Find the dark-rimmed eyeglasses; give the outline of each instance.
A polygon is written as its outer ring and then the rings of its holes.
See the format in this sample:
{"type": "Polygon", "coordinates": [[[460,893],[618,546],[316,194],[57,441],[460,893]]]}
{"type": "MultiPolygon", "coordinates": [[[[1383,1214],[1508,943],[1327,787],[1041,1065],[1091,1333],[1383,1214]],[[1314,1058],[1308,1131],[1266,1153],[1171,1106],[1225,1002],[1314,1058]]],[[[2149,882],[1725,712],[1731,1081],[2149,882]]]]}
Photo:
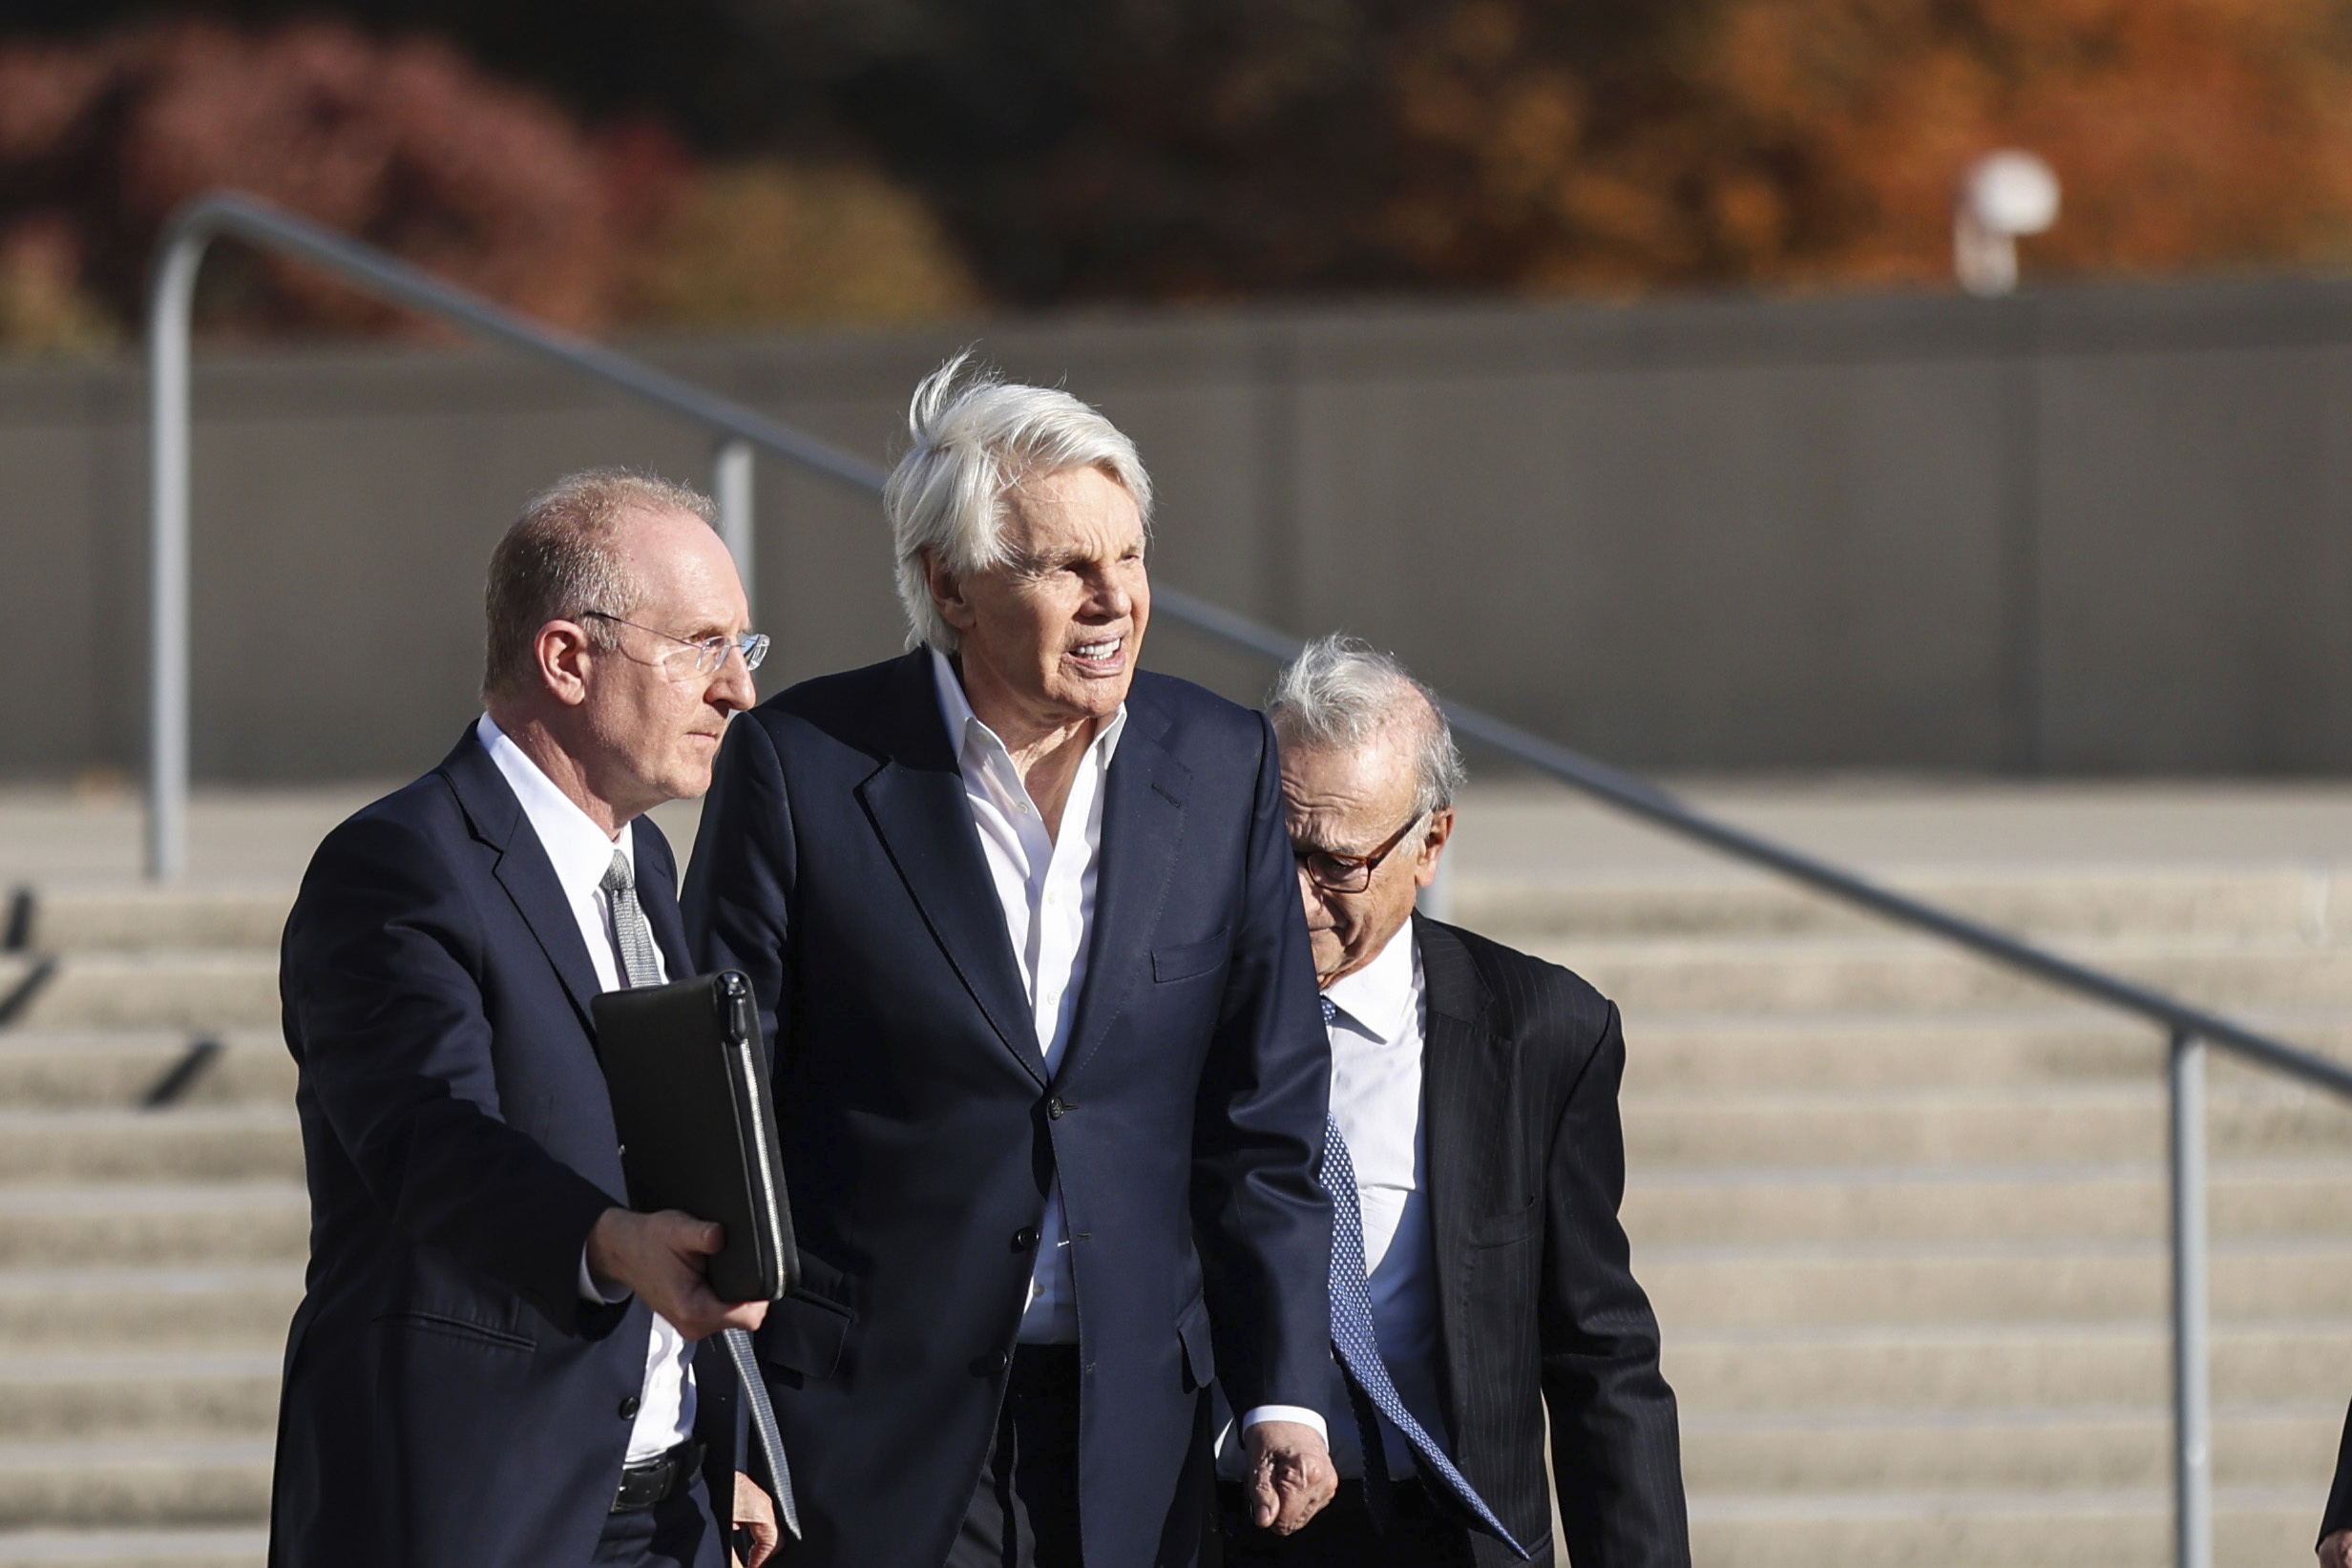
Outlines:
{"type": "Polygon", "coordinates": [[[719,634],[699,639],[682,638],[608,613],[591,611],[582,613],[583,618],[598,618],[639,629],[681,646],[655,661],[674,678],[707,677],[721,670],[730,650],[741,654],[747,671],[757,671],[771,646],[769,637],[760,633],[719,634]]]}
{"type": "Polygon", "coordinates": [[[1418,812],[1369,854],[1354,855],[1293,845],[1293,853],[1301,869],[1313,884],[1331,892],[1358,893],[1367,889],[1375,872],[1428,813],[1418,812]]]}

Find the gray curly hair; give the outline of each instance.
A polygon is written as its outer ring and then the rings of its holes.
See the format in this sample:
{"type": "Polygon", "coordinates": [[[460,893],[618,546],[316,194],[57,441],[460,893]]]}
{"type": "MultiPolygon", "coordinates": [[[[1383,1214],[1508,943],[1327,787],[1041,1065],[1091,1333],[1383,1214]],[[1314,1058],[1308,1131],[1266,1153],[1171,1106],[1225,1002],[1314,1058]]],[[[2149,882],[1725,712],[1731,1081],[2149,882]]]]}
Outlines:
{"type": "Polygon", "coordinates": [[[1417,814],[1424,814],[1450,806],[1466,780],[1466,767],[1434,693],[1392,655],[1380,652],[1361,639],[1334,634],[1312,641],[1279,673],[1268,699],[1267,711],[1280,742],[1287,747],[1351,749],[1394,732],[1413,746],[1417,772],[1417,814]]]}

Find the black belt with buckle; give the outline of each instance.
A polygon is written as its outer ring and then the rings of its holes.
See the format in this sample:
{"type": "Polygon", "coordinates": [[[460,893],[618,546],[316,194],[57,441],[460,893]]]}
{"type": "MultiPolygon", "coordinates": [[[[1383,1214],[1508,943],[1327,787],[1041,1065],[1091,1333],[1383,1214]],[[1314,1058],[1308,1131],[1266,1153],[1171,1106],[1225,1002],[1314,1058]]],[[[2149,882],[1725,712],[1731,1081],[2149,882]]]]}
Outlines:
{"type": "Polygon", "coordinates": [[[700,1441],[688,1440],[655,1457],[624,1467],[609,1512],[616,1514],[652,1508],[684,1492],[702,1466],[706,1447],[700,1441]]]}

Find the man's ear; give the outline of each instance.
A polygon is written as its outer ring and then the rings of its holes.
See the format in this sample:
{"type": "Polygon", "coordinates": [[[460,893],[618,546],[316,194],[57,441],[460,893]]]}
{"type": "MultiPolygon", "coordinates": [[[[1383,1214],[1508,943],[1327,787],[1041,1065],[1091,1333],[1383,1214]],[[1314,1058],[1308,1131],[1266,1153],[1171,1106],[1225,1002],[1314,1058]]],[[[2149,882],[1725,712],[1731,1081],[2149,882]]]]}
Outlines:
{"type": "Polygon", "coordinates": [[[969,604],[963,596],[960,580],[944,565],[935,550],[926,545],[919,554],[930,596],[944,620],[959,632],[969,630],[975,618],[969,604]]]}
{"type": "Polygon", "coordinates": [[[1432,812],[1429,824],[1420,840],[1415,865],[1416,886],[1426,888],[1434,882],[1443,851],[1449,840],[1455,822],[1455,812],[1450,806],[1432,812]]]}
{"type": "Polygon", "coordinates": [[[535,639],[534,650],[540,684],[556,700],[568,706],[578,706],[586,700],[590,667],[596,652],[583,626],[570,620],[555,620],[542,625],[535,639]]]}

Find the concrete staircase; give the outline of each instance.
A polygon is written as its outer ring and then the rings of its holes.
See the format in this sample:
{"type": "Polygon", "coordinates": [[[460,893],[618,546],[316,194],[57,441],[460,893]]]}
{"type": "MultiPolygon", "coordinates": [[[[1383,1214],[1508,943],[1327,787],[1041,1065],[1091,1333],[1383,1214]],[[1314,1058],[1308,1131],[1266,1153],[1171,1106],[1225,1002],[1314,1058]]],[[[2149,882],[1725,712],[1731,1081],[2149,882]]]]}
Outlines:
{"type": "Polygon", "coordinates": [[[13,1017],[0,1033],[0,1563],[253,1568],[262,1561],[281,1355],[306,1253],[307,1206],[292,1098],[294,1072],[276,1032],[275,947],[290,895],[269,892],[49,894],[34,901],[20,951],[0,957],[0,998],[18,995],[13,1017]]]}
{"type": "MultiPolygon", "coordinates": [[[[1751,1568],[1827,1564],[2149,1565],[2171,1560],[2168,1291],[2162,1044],[2152,1032],[1790,889],[1725,876],[1576,886],[1469,882],[1457,890],[1459,919],[1579,970],[1625,1009],[1630,1058],[1623,1100],[1630,1170],[1625,1220],[1667,1334],[1667,1370],[1680,1396],[1697,1560],[1751,1568]]],[[[2352,1380],[2352,1107],[2216,1059],[2210,1092],[2218,1561],[2233,1565],[2307,1563],[2352,1380]]],[[[2352,1047],[2352,948],[2329,911],[2351,909],[2329,874],[2122,873],[1900,879],[1933,899],[2334,1052],[2352,1047]]]]}
{"type": "MultiPolygon", "coordinates": [[[[1759,880],[1661,872],[1613,882],[1463,880],[1455,906],[1462,922],[1572,965],[1624,1006],[1632,1058],[1624,1098],[1632,1171],[1626,1221],[1668,1333],[1668,1370],[1684,1399],[1686,1458],[1700,1562],[1721,1566],[2154,1564],[2170,1557],[2161,1050],[2152,1033],[1759,880]]],[[[77,894],[58,889],[38,900],[24,951],[0,955],[0,1009],[47,954],[56,964],[0,1028],[0,1567],[54,1562],[253,1568],[261,1559],[279,1358],[299,1284],[306,1223],[288,1064],[275,1030],[274,950],[285,891],[77,894]],[[141,1103],[177,1073],[185,1092],[153,1110],[141,1103]],[[190,1073],[194,1040],[220,1044],[190,1073]]],[[[2352,1378],[2352,1108],[2217,1061],[2212,1094],[2220,1559],[2227,1565],[2305,1562],[2352,1378]]],[[[1900,879],[1934,897],[2325,1048],[2352,1053],[2352,907],[2327,874],[2122,872],[2015,875],[1900,879]]]]}

